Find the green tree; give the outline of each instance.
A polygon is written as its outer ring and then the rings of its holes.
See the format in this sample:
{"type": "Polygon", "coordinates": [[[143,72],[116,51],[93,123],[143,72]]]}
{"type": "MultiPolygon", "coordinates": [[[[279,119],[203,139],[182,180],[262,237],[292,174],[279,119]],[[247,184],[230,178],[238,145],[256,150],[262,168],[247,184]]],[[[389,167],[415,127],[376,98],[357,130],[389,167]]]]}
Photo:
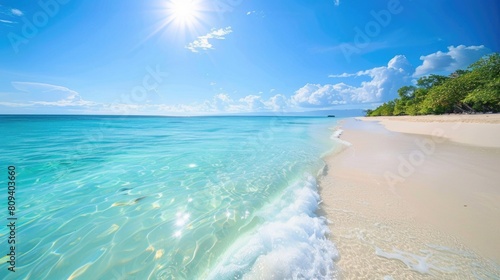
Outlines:
{"type": "Polygon", "coordinates": [[[422,77],[417,80],[416,86],[406,86],[399,89],[398,92],[399,97],[393,101],[387,102],[383,104],[374,110],[369,111],[366,115],[375,116],[432,114],[455,113],[472,112],[476,111],[485,112],[500,112],[500,54],[496,53],[485,57],[470,65],[467,70],[457,70],[448,77],[433,74],[428,76],[422,77]]]}
{"type": "Polygon", "coordinates": [[[415,93],[415,91],[418,89],[414,86],[405,86],[401,88],[398,91],[399,98],[395,100],[393,115],[407,115],[408,113],[407,111],[409,107],[414,105],[415,93]]]}
{"type": "Polygon", "coordinates": [[[409,100],[414,98],[414,93],[417,88],[414,86],[404,86],[398,90],[398,94],[401,99],[405,100],[409,100]]]}
{"type": "Polygon", "coordinates": [[[398,98],[394,100],[395,105],[394,106],[393,115],[396,116],[402,115],[406,115],[406,110],[407,108],[406,101],[398,98]]]}
{"type": "Polygon", "coordinates": [[[394,101],[390,101],[383,104],[371,112],[370,116],[392,116],[394,111],[395,103],[394,101]]]}
{"type": "Polygon", "coordinates": [[[487,56],[482,58],[468,67],[471,72],[475,72],[479,74],[480,77],[484,80],[491,81],[496,78],[500,76],[500,54],[496,53],[487,56]]]}
{"type": "Polygon", "coordinates": [[[500,55],[497,53],[484,57],[468,67],[474,75],[477,82],[478,86],[464,98],[463,102],[474,109],[475,111],[486,112],[500,112],[500,55]]]}
{"type": "Polygon", "coordinates": [[[486,112],[500,112],[500,76],[491,82],[483,86],[476,89],[467,95],[465,99],[463,103],[470,104],[475,111],[486,112]]]}
{"type": "Polygon", "coordinates": [[[460,70],[457,70],[451,74],[450,73],[450,78],[456,78],[461,76],[470,72],[469,70],[464,70],[458,69],[460,70]]]}
{"type": "Polygon", "coordinates": [[[471,108],[464,108],[465,104],[461,101],[479,85],[476,75],[472,72],[469,73],[450,80],[448,80],[442,84],[431,88],[422,104],[421,113],[426,114],[460,113],[466,111],[471,108]]]}
{"type": "Polygon", "coordinates": [[[422,77],[417,80],[417,86],[420,88],[427,89],[427,90],[432,88],[433,87],[438,86],[442,84],[450,78],[448,77],[439,75],[431,74],[432,75],[422,77]]]}

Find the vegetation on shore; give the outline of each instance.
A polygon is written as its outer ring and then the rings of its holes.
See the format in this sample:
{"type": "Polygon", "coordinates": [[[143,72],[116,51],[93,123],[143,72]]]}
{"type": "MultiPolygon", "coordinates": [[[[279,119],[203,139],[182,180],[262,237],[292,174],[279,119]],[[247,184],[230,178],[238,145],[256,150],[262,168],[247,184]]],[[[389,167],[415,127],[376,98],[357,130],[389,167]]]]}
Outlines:
{"type": "Polygon", "coordinates": [[[434,75],[424,76],[417,80],[416,86],[404,86],[398,90],[399,97],[392,101],[386,102],[374,110],[366,110],[366,116],[384,116],[440,114],[453,113],[482,113],[491,112],[495,113],[500,112],[500,55],[496,53],[485,57],[470,65],[467,70],[458,70],[448,76],[434,75]]]}

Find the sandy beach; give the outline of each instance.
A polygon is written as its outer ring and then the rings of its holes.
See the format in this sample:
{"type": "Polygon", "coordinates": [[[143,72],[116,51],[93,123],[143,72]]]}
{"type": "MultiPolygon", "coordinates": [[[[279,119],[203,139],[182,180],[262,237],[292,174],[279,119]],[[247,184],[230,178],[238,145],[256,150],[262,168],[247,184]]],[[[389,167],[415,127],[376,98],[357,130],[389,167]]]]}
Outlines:
{"type": "Polygon", "coordinates": [[[420,279],[465,279],[476,278],[495,279],[500,277],[500,188],[500,115],[454,116],[442,116],[362,118],[345,120],[341,125],[343,132],[338,141],[342,143],[343,148],[327,158],[328,174],[321,179],[322,208],[326,213],[329,220],[333,239],[340,253],[340,259],[337,263],[343,279],[420,279]]]}

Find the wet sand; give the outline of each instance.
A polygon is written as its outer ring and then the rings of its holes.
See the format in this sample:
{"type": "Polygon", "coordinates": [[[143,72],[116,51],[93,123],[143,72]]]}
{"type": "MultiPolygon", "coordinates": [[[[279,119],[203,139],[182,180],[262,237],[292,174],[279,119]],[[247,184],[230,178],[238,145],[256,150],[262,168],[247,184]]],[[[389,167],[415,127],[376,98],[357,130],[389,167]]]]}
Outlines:
{"type": "Polygon", "coordinates": [[[490,279],[500,278],[500,184],[500,149],[490,145],[492,132],[483,130],[494,128],[493,135],[500,127],[500,123],[481,123],[477,118],[472,122],[460,121],[431,116],[435,119],[419,120],[398,119],[395,125],[391,119],[382,120],[383,125],[377,122],[348,119],[341,125],[344,132],[340,137],[339,142],[347,142],[342,150],[327,158],[328,174],[320,180],[323,203],[322,207],[331,223],[332,237],[339,250],[340,258],[337,264],[344,279],[434,279],[438,278],[455,279],[485,278],[490,279]],[[477,130],[478,143],[469,140],[465,143],[459,138],[450,136],[449,130],[458,136],[471,130],[477,130]],[[395,131],[398,127],[414,134],[389,131],[384,125],[395,131]],[[426,127],[428,123],[441,126],[426,127]]]}

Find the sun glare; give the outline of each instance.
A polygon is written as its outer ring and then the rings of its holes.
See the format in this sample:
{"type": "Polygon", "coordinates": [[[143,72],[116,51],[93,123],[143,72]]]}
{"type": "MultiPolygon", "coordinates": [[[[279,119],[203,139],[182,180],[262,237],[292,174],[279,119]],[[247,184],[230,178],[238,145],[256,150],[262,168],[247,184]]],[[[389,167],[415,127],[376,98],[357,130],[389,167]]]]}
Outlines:
{"type": "Polygon", "coordinates": [[[152,31],[148,38],[159,33],[166,35],[170,39],[181,39],[176,41],[181,41],[187,37],[191,38],[200,34],[200,30],[204,30],[203,25],[207,22],[208,12],[212,10],[209,7],[209,0],[160,0],[156,15],[158,16],[158,20],[152,29],[152,31]]]}
{"type": "Polygon", "coordinates": [[[183,0],[185,1],[177,1],[173,2],[172,7],[173,16],[179,19],[180,20],[185,20],[190,21],[192,17],[193,17],[197,7],[196,6],[193,1],[187,1],[183,0]]]}
{"type": "Polygon", "coordinates": [[[199,0],[169,0],[167,4],[167,11],[169,19],[169,22],[183,28],[186,27],[191,28],[199,22],[201,17],[201,12],[202,8],[199,0]]]}

